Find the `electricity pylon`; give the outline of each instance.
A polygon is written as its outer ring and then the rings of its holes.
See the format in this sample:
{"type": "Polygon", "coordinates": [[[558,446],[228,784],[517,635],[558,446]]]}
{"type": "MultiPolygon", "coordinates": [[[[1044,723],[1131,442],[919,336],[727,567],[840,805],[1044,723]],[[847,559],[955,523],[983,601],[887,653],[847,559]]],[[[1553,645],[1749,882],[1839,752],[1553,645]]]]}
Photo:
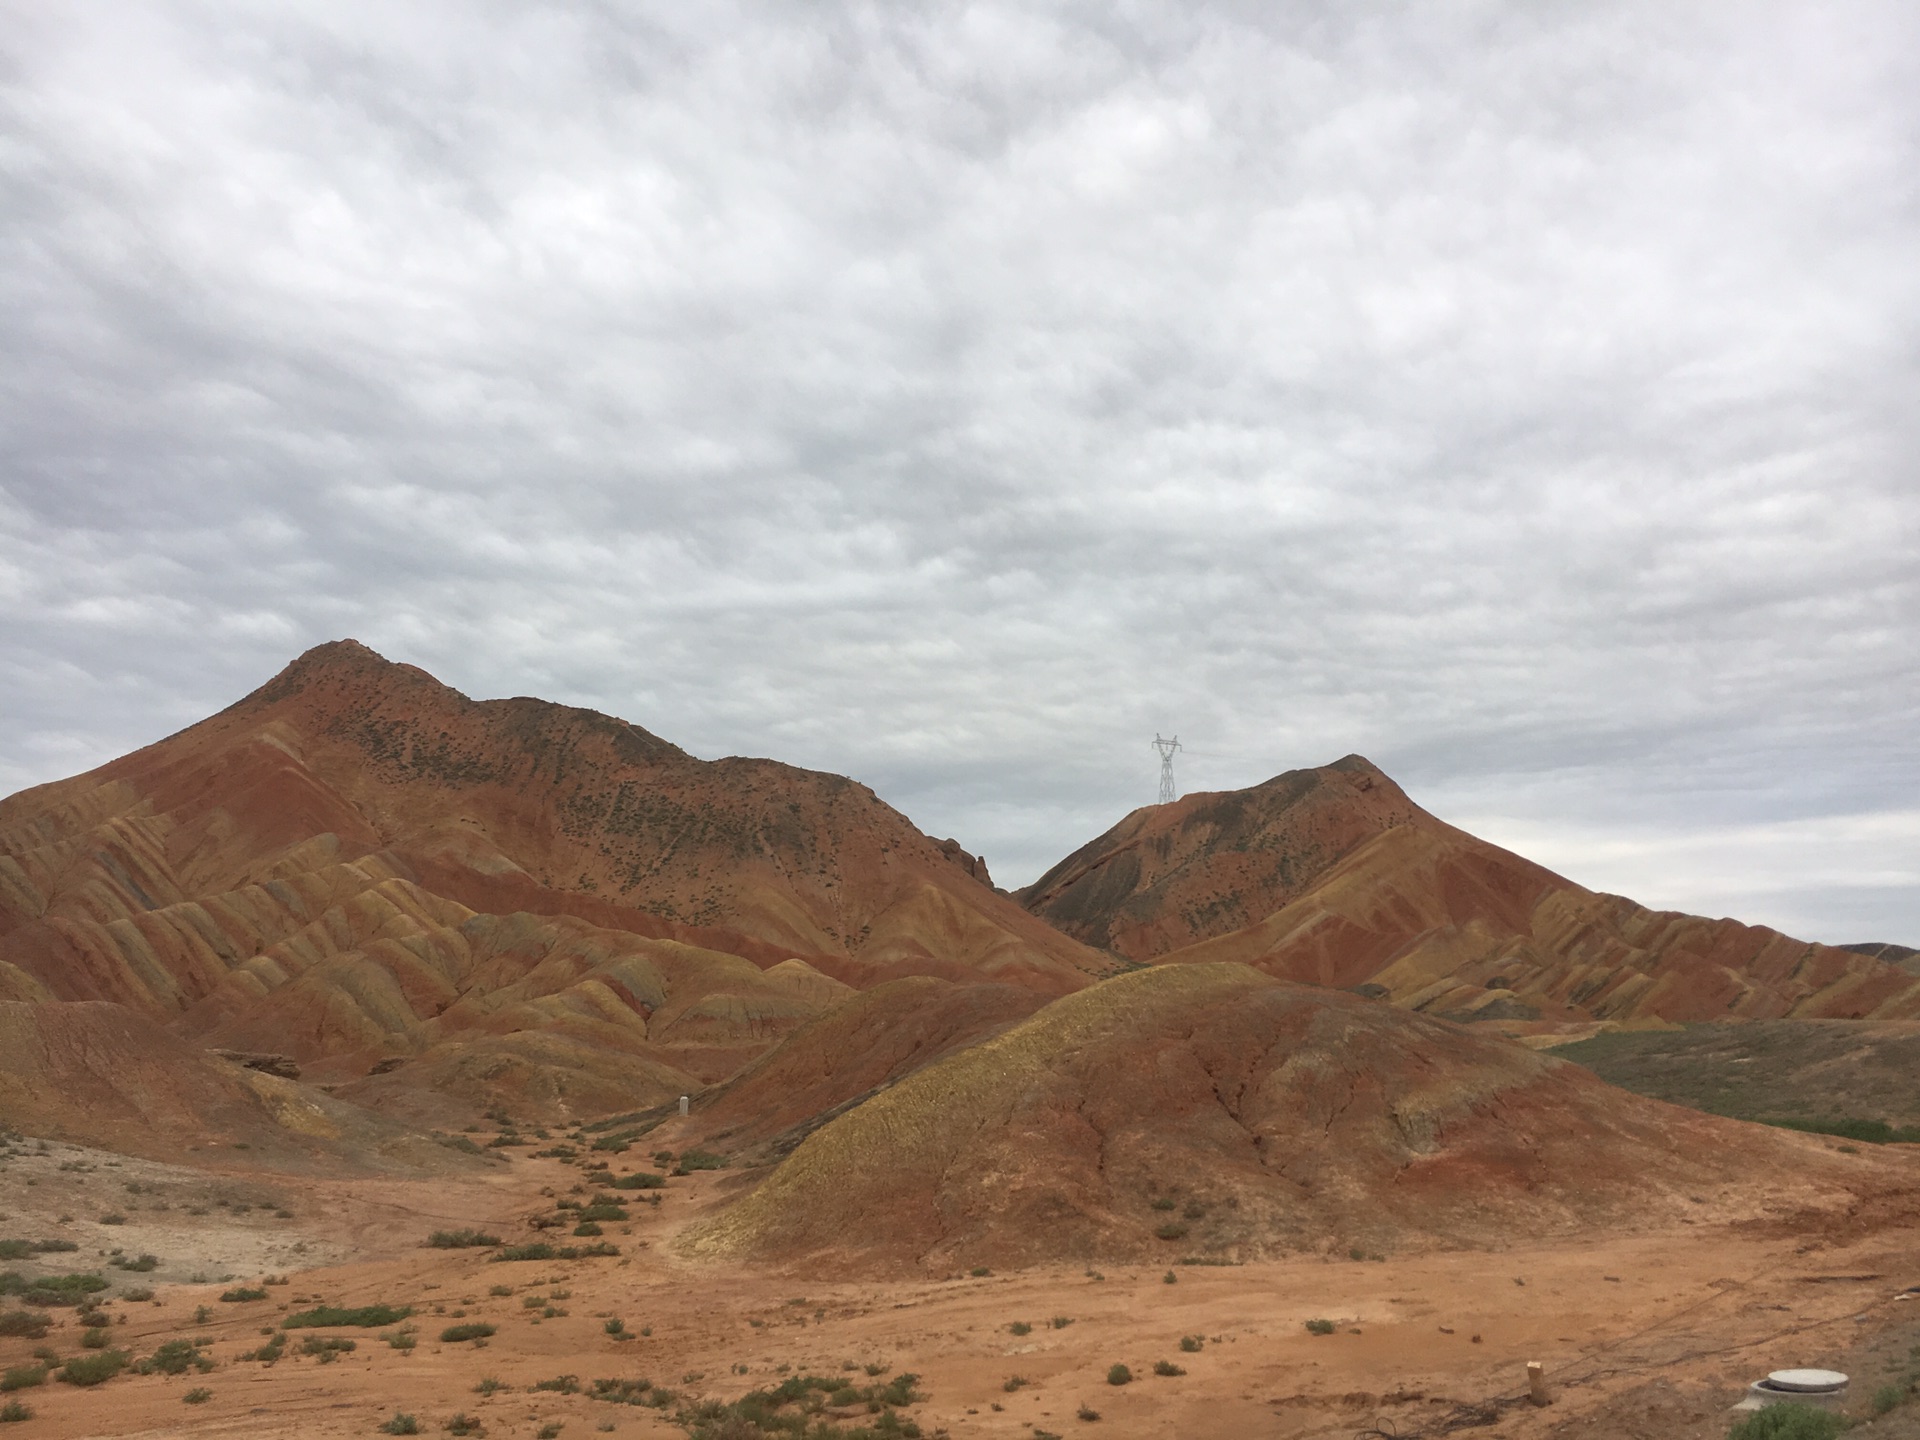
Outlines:
{"type": "Polygon", "coordinates": [[[1157,732],[1153,744],[1161,758],[1161,768],[1158,803],[1163,804],[1171,803],[1176,797],[1173,769],[1173,754],[1182,748],[1177,736],[1170,739],[1161,738],[1157,732]]]}

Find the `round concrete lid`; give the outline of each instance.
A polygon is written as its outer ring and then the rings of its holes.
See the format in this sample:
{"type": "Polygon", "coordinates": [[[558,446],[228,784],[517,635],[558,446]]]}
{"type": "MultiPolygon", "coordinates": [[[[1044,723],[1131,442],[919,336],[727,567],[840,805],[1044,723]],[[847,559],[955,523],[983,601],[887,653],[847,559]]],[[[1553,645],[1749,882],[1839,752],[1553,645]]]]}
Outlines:
{"type": "Polygon", "coordinates": [[[1850,1377],[1843,1373],[1820,1369],[1788,1369],[1769,1373],[1767,1380],[1774,1387],[1779,1389],[1810,1393],[1835,1390],[1847,1384],[1850,1377]]]}

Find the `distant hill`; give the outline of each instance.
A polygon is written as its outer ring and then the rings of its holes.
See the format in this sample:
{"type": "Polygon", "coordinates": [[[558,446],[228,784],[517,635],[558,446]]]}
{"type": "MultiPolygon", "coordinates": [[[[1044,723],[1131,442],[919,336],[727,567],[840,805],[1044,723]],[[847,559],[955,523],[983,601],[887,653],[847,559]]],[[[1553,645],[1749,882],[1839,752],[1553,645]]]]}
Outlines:
{"type": "Polygon", "coordinates": [[[1139,809],[1017,894],[1028,908],[1076,937],[1135,961],[1235,960],[1284,978],[1343,988],[1367,987],[1399,1004],[1460,1020],[1660,1019],[1677,1021],[1786,1016],[1887,1019],[1920,1016],[1920,979],[1874,956],[1793,939],[1765,927],[1650,910],[1624,898],[1598,893],[1436,819],[1362,756],[1349,756],[1323,768],[1289,772],[1245,791],[1191,794],[1172,804],[1139,809]]]}

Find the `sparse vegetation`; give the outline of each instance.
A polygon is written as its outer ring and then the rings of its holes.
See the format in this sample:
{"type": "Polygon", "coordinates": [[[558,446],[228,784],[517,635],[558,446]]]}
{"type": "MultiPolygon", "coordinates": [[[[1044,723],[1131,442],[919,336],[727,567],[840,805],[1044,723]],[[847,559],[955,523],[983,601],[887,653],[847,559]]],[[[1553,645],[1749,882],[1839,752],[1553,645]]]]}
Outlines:
{"type": "Polygon", "coordinates": [[[709,1171],[724,1168],[727,1162],[724,1156],[696,1149],[684,1152],[679,1156],[676,1173],[689,1173],[697,1171],[709,1171]]]}
{"type": "Polygon", "coordinates": [[[1016,1392],[1030,1384],[1030,1380],[1023,1376],[1015,1374],[1009,1377],[1003,1384],[1003,1391],[1010,1393],[1016,1392]]]}
{"type": "Polygon", "coordinates": [[[21,1337],[38,1339],[44,1336],[50,1325],[50,1319],[45,1314],[24,1310],[0,1313],[0,1336],[21,1337]]]}
{"type": "Polygon", "coordinates": [[[264,1288],[250,1287],[236,1287],[223,1292],[219,1297],[222,1302],[236,1303],[260,1301],[268,1299],[268,1293],[264,1288]]]}
{"type": "Polygon", "coordinates": [[[1101,1413],[1082,1403],[1076,1413],[1076,1418],[1084,1422],[1097,1422],[1102,1418],[1101,1413]]]}
{"type": "Polygon", "coordinates": [[[9,1392],[45,1385],[48,1373],[48,1365],[40,1364],[10,1368],[0,1375],[0,1392],[9,1392]]]}
{"type": "Polygon", "coordinates": [[[491,1324],[483,1322],[469,1322],[448,1327],[441,1332],[440,1338],[443,1343],[457,1343],[483,1339],[493,1336],[497,1329],[491,1324]]]}
{"type": "Polygon", "coordinates": [[[502,1237],[474,1229],[438,1230],[431,1233],[425,1243],[426,1247],[444,1249],[473,1248],[491,1248],[502,1244],[502,1237]]]}
{"type": "Polygon", "coordinates": [[[1023,1321],[1015,1321],[1009,1327],[1010,1333],[1016,1336],[1024,1336],[1031,1333],[1032,1327],[1030,1323],[1023,1321]]]}
{"type": "Polygon", "coordinates": [[[519,1261],[570,1260],[620,1255],[619,1247],[604,1241],[584,1246],[555,1246],[542,1240],[523,1244],[505,1247],[487,1258],[495,1262],[519,1261]]]}
{"type": "Polygon", "coordinates": [[[381,1433],[392,1435],[417,1435],[421,1433],[419,1422],[415,1416],[405,1412],[396,1412],[393,1417],[380,1427],[381,1433]]]}
{"type": "Polygon", "coordinates": [[[1172,1241],[1184,1238],[1188,1235],[1189,1231],[1185,1224],[1177,1222],[1169,1222],[1156,1227],[1154,1233],[1156,1237],[1164,1241],[1172,1241]]]}
{"type": "Polygon", "coordinates": [[[132,1366],[136,1373],[178,1375],[184,1374],[192,1368],[204,1373],[214,1368],[214,1362],[201,1352],[198,1342],[180,1339],[164,1341],[152,1355],[132,1366]]]}
{"type": "Polygon", "coordinates": [[[396,1307],[384,1304],[366,1306],[349,1308],[324,1305],[288,1316],[281,1323],[284,1328],[370,1327],[396,1324],[414,1313],[411,1306],[396,1307]]]}
{"type": "Polygon", "coordinates": [[[1305,1327],[1309,1333],[1318,1336],[1330,1335],[1334,1333],[1337,1327],[1331,1319],[1317,1318],[1305,1321],[1305,1327]]]}
{"type": "Polygon", "coordinates": [[[1106,1378],[1108,1384],[1114,1386],[1120,1386],[1130,1383],[1134,1378],[1133,1374],[1128,1365],[1117,1363],[1109,1368],[1106,1378]]]}
{"type": "Polygon", "coordinates": [[[579,1394],[582,1388],[577,1376],[566,1374],[547,1380],[536,1382],[531,1388],[537,1391],[545,1391],[566,1394],[579,1394]]]}
{"type": "Polygon", "coordinates": [[[186,1392],[182,1398],[184,1403],[196,1405],[206,1403],[212,1399],[212,1391],[207,1387],[194,1387],[186,1392]]]}
{"type": "Polygon", "coordinates": [[[0,1423],[11,1423],[25,1421],[31,1419],[34,1413],[32,1409],[16,1398],[0,1405],[0,1423]]]}
{"type": "Polygon", "coordinates": [[[1184,1353],[1198,1353],[1204,1348],[1204,1337],[1200,1335],[1186,1335],[1179,1340],[1179,1349],[1184,1353]]]}
{"type": "Polygon", "coordinates": [[[1796,1403],[1783,1403],[1753,1412],[1734,1425],[1728,1434],[1728,1440],[1834,1440],[1848,1427],[1845,1418],[1839,1414],[1796,1403]]]}
{"type": "Polygon", "coordinates": [[[1157,1376],[1169,1377],[1186,1375],[1185,1368],[1166,1360],[1160,1360],[1155,1362],[1152,1372],[1157,1376]]]}
{"type": "Polygon", "coordinates": [[[273,1333],[268,1342],[255,1350],[240,1354],[240,1359],[271,1365],[283,1357],[288,1336],[283,1330],[273,1333]]]}
{"type": "Polygon", "coordinates": [[[159,1268],[160,1260],[150,1253],[144,1253],[136,1257],[117,1256],[112,1258],[109,1263],[115,1268],[134,1273],[149,1273],[159,1268]]]}
{"type": "Polygon", "coordinates": [[[651,1190],[665,1188],[667,1177],[663,1174],[648,1172],[634,1172],[606,1182],[614,1190],[651,1190]]]}
{"type": "Polygon", "coordinates": [[[1051,1328],[1058,1330],[1074,1324],[1073,1317],[1055,1315],[1049,1322],[1051,1328]]]}
{"type": "Polygon", "coordinates": [[[56,1374],[55,1378],[64,1383],[81,1387],[89,1387],[101,1384],[113,1378],[126,1368],[130,1358],[127,1352],[115,1349],[102,1351],[68,1361],[56,1374]]]}
{"type": "Polygon", "coordinates": [[[301,1353],[316,1358],[321,1364],[332,1363],[342,1354],[357,1350],[357,1341],[343,1337],[312,1335],[302,1341],[301,1353]]]}
{"type": "Polygon", "coordinates": [[[1872,1396],[1872,1407],[1875,1415],[1884,1415],[1896,1408],[1904,1401],[1907,1392],[1902,1386],[1889,1384],[1881,1387],[1872,1396]]]}

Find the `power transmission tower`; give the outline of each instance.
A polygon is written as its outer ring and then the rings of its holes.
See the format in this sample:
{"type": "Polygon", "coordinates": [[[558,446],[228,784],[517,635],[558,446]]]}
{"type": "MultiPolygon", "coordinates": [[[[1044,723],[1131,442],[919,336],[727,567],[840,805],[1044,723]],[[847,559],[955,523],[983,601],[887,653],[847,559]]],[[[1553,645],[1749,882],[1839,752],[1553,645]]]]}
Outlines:
{"type": "Polygon", "coordinates": [[[1183,748],[1177,737],[1165,740],[1157,734],[1153,743],[1161,758],[1161,767],[1158,804],[1170,803],[1177,797],[1173,769],[1173,754],[1183,748]]]}

